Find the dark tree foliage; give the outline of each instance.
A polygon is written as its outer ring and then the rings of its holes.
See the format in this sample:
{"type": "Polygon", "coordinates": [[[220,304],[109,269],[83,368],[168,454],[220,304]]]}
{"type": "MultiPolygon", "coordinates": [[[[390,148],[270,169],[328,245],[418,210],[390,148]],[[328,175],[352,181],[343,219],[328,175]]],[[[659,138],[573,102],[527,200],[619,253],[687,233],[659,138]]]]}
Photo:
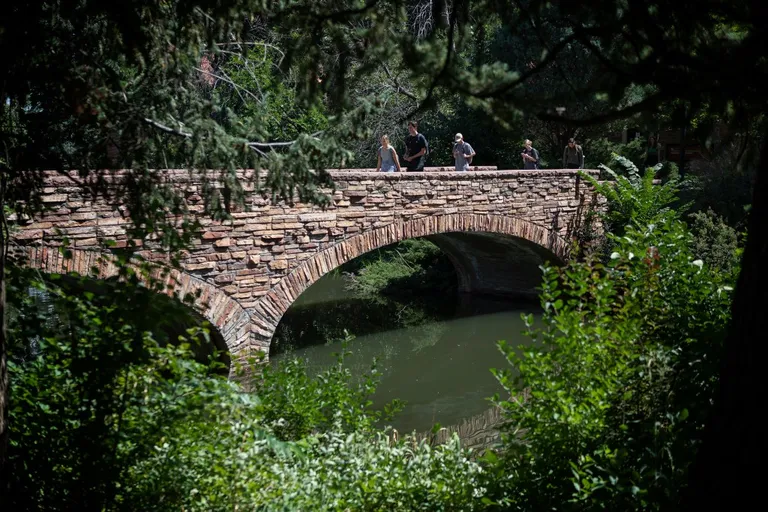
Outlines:
{"type": "MultiPolygon", "coordinates": [[[[40,168],[73,169],[98,192],[104,192],[102,168],[131,168],[119,192],[127,200],[138,238],[154,232],[164,249],[179,250],[194,232],[194,223],[184,223],[184,206],[153,169],[170,165],[193,169],[212,169],[225,194],[210,203],[221,207],[209,213],[225,217],[227,201],[238,199],[241,186],[234,178],[234,169],[243,166],[270,169],[259,184],[266,195],[324,202],[318,188],[329,181],[324,169],[342,165],[351,156],[342,142],[369,133],[364,120],[383,106],[376,94],[351,97],[352,88],[381,73],[382,62],[399,62],[397,73],[385,73],[415,103],[413,116],[430,110],[448,95],[458,95],[504,127],[525,113],[554,126],[557,133],[654,111],[664,104],[682,100],[694,113],[704,109],[728,123],[766,115],[768,5],[762,1],[589,0],[585,2],[472,0],[432,1],[430,15],[423,2],[368,0],[219,0],[104,2],[81,0],[30,2],[18,0],[4,6],[0,16],[0,158],[2,218],[0,268],[0,314],[5,322],[5,277],[9,239],[8,213],[13,211],[18,222],[42,206],[35,200],[40,168]],[[231,42],[242,54],[255,38],[264,43],[262,26],[283,34],[281,70],[294,69],[296,100],[303,109],[312,109],[323,98],[329,123],[323,133],[302,133],[290,141],[247,118],[229,96],[210,92],[200,79],[224,68],[234,57],[223,52],[231,42]],[[471,66],[463,56],[476,44],[489,19],[518,41],[540,41],[525,59],[491,59],[471,66]],[[582,76],[577,59],[596,65],[582,76]],[[588,105],[589,115],[574,110],[571,105],[588,105]],[[537,87],[550,79],[563,87],[537,87]]],[[[692,508],[697,500],[723,509],[730,490],[741,488],[738,499],[749,500],[760,488],[756,481],[760,433],[751,411],[765,393],[756,365],[765,360],[764,338],[768,320],[759,305],[765,302],[768,275],[761,266],[768,260],[767,148],[762,132],[763,147],[725,357],[717,408],[691,482],[692,508]]],[[[0,335],[0,462],[4,461],[8,391],[5,328],[0,335]]]]}

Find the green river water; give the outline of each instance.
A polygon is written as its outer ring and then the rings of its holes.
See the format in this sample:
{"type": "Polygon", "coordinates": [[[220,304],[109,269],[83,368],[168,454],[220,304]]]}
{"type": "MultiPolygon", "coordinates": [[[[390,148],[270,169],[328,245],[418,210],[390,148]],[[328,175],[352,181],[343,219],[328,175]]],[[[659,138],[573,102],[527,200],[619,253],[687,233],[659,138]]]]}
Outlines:
{"type": "Polygon", "coordinates": [[[436,423],[446,426],[457,425],[472,418],[487,417],[492,405],[487,398],[504,391],[489,370],[493,368],[503,368],[508,364],[495,343],[502,338],[514,346],[527,344],[530,340],[522,334],[525,326],[520,313],[532,313],[538,317],[539,306],[535,303],[517,303],[470,296],[422,298],[405,304],[389,300],[360,298],[345,289],[343,278],[338,274],[324,277],[303,294],[285,316],[276,335],[278,348],[270,359],[276,363],[287,357],[303,358],[313,372],[334,364],[341,342],[326,343],[326,339],[340,335],[345,328],[357,337],[347,346],[350,353],[346,362],[356,375],[369,370],[373,357],[377,358],[382,378],[373,399],[377,407],[395,398],[406,401],[405,407],[390,424],[401,432],[426,432],[436,423]],[[291,348],[280,346],[280,340],[290,339],[291,348]]]}

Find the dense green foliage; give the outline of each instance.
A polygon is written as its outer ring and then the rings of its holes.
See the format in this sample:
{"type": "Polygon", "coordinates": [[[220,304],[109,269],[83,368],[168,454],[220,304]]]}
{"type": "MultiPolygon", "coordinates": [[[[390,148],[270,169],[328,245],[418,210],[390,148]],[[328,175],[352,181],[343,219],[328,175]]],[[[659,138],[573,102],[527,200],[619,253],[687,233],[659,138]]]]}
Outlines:
{"type": "Polygon", "coordinates": [[[625,168],[626,176],[617,175],[613,170],[602,164],[601,169],[612,177],[615,181],[600,182],[588,174],[582,174],[607,201],[607,212],[601,215],[605,230],[616,235],[622,235],[626,227],[631,224],[642,226],[647,225],[667,212],[677,199],[677,184],[674,180],[663,184],[654,184],[656,168],[649,168],[641,175],[637,167],[629,160],[614,153],[614,159],[625,168]]]}
{"type": "MultiPolygon", "coordinates": [[[[497,503],[516,510],[653,510],[674,508],[702,439],[702,430],[712,407],[739,241],[726,224],[740,230],[746,225],[759,138],[765,133],[768,18],[763,1],[678,3],[626,0],[496,2],[491,0],[440,2],[355,0],[103,2],[12,2],[3,9],[0,27],[0,204],[0,455],[3,501],[14,510],[117,510],[348,509],[467,510],[497,503]],[[613,184],[596,185],[608,200],[606,261],[588,260],[544,271],[544,328],[531,333],[540,344],[520,356],[502,347],[521,375],[516,383],[504,369],[497,373],[511,395],[499,399],[510,421],[503,449],[476,464],[454,442],[439,448],[388,439],[370,426],[378,417],[368,406],[372,380],[357,385],[342,364],[314,378],[295,362],[263,374],[251,394],[219,375],[221,364],[195,362],[187,340],[169,338],[170,324],[187,315],[178,305],[152,300],[158,286],[143,287],[128,265],[107,296],[9,268],[9,219],[21,223],[39,210],[40,169],[73,170],[99,194],[116,194],[131,214],[131,235],[174,257],[193,239],[199,226],[177,194],[153,168],[211,169],[220,186],[205,186],[207,215],[225,219],[246,184],[234,179],[237,167],[267,169],[255,189],[273,200],[327,202],[328,169],[370,159],[379,135],[390,131],[398,144],[406,116],[420,116],[433,149],[430,164],[448,164],[451,134],[462,130],[478,152],[477,162],[517,167],[521,139],[533,138],[547,166],[556,167],[568,136],[583,138],[588,162],[628,168],[613,184]],[[642,143],[615,146],[609,140],[623,117],[648,127],[691,127],[710,153],[710,161],[685,169],[684,200],[699,212],[691,219],[693,233],[674,215],[676,180],[653,187],[654,171],[638,171],[642,143]],[[104,168],[129,168],[117,188],[106,189],[104,168]],[[713,134],[726,124],[732,133],[720,142],[713,134]],[[14,312],[6,310],[6,279],[14,312]]],[[[417,266],[434,253],[414,243],[415,259],[367,263],[369,270],[355,272],[354,286],[368,294],[429,282],[430,274],[417,266]]],[[[747,312],[733,330],[749,358],[761,333],[755,308],[764,289],[736,301],[747,312]]],[[[749,232],[753,267],[764,264],[765,240],[749,232]]],[[[738,292],[746,294],[760,277],[751,267],[738,292]]],[[[756,393],[757,386],[737,385],[730,398],[756,393]]],[[[189,343],[206,335],[198,329],[189,330],[189,343]]]]}
{"type": "Polygon", "coordinates": [[[362,375],[354,375],[344,362],[349,338],[342,344],[336,365],[321,372],[315,376],[310,376],[306,368],[299,359],[291,359],[275,367],[265,366],[253,385],[262,403],[259,408],[263,419],[280,439],[297,441],[319,432],[337,431],[341,433],[371,433],[374,423],[384,418],[389,419],[399,408],[399,402],[387,404],[383,410],[372,410],[370,398],[376,387],[378,372],[374,360],[369,372],[362,375]]]}
{"type": "Polygon", "coordinates": [[[573,263],[561,269],[546,269],[541,299],[545,310],[542,329],[530,330],[537,343],[520,357],[511,347],[501,344],[511,363],[521,371],[515,380],[507,370],[497,374],[514,399],[503,403],[510,421],[503,474],[509,488],[504,497],[518,510],[663,510],[674,508],[701,440],[701,432],[715,393],[719,359],[729,314],[731,283],[691,253],[692,239],[681,221],[667,217],[640,229],[629,226],[623,236],[614,238],[614,251],[608,263],[573,263]]]}
{"type": "Polygon", "coordinates": [[[65,278],[45,282],[30,274],[14,276],[12,284],[40,291],[30,294],[14,293],[13,337],[10,368],[16,391],[11,416],[14,436],[10,454],[13,493],[9,502],[15,510],[125,509],[134,510],[229,510],[238,506],[265,506],[273,510],[403,507],[408,509],[467,508],[477,492],[480,468],[466,458],[456,442],[436,449],[409,440],[393,441],[373,428],[374,423],[397,409],[397,404],[375,412],[368,398],[375,388],[376,368],[365,379],[354,379],[341,354],[337,365],[311,378],[296,360],[276,369],[266,368],[252,384],[252,393],[245,393],[233,382],[218,374],[219,363],[204,364],[194,361],[190,345],[182,341],[171,344],[162,336],[165,319],[183,316],[185,309],[170,302],[153,300],[155,291],[140,286],[135,274],[128,273],[109,295],[78,293],[83,283],[65,278]]]}
{"type": "Polygon", "coordinates": [[[738,269],[739,259],[741,255],[741,246],[738,234],[735,229],[731,227],[711,210],[691,213],[691,232],[694,238],[692,250],[695,255],[699,257],[710,266],[721,271],[724,275],[733,275],[734,280],[738,269]]]}

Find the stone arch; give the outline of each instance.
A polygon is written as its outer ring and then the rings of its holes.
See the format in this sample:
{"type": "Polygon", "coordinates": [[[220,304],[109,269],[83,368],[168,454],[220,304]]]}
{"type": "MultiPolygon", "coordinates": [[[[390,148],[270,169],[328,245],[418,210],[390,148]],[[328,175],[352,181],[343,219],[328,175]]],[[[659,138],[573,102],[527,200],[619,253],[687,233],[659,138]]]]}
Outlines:
{"type": "MultiPolygon", "coordinates": [[[[200,293],[195,302],[196,311],[216,328],[223,339],[233,359],[240,350],[250,345],[250,315],[238,302],[213,285],[191,275],[176,269],[166,269],[168,274],[160,277],[160,270],[151,276],[157,278],[164,284],[169,296],[200,293]]],[[[70,249],[71,257],[65,259],[58,247],[41,245],[25,247],[26,266],[48,273],[65,274],[72,273],[104,279],[116,276],[119,269],[107,258],[101,258],[104,254],[99,251],[79,249],[70,249]]]]}
{"type": "MultiPolygon", "coordinates": [[[[341,241],[309,258],[274,286],[256,305],[251,311],[251,316],[254,345],[252,349],[268,353],[272,337],[283,315],[299,295],[326,273],[359,256],[381,247],[411,238],[432,237],[448,233],[488,233],[515,237],[547,251],[563,262],[568,257],[570,245],[559,233],[544,226],[516,217],[493,214],[452,213],[427,216],[417,219],[396,221],[386,226],[364,232],[341,241]]],[[[455,266],[458,262],[455,251],[445,251],[455,266]]]]}

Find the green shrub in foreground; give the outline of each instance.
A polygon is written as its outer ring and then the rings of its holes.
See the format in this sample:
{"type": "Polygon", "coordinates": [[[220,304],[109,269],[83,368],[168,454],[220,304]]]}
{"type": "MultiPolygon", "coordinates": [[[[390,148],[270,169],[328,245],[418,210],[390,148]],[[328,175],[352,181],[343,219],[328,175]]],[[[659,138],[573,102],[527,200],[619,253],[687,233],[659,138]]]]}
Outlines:
{"type": "Polygon", "coordinates": [[[340,355],[339,364],[312,379],[297,361],[264,373],[254,393],[244,393],[239,386],[194,360],[192,350],[184,340],[175,345],[153,334],[174,310],[158,309],[152,293],[129,274],[109,297],[84,292],[60,280],[43,282],[28,274],[14,277],[12,290],[18,299],[31,285],[49,297],[42,303],[34,297],[15,301],[16,313],[10,326],[14,339],[10,368],[13,380],[10,510],[20,510],[270,510],[472,510],[479,502],[481,469],[469,460],[457,441],[435,448],[406,439],[394,443],[370,426],[381,415],[371,411],[368,397],[375,384],[375,373],[355,387],[340,355]]]}
{"type": "Polygon", "coordinates": [[[501,347],[511,364],[521,372],[516,379],[510,370],[496,371],[496,376],[514,398],[501,402],[509,421],[505,434],[507,452],[498,471],[500,483],[492,492],[513,510],[673,510],[702,437],[701,433],[717,383],[719,357],[730,310],[730,288],[721,275],[691,254],[692,239],[682,222],[670,216],[640,230],[628,225],[623,237],[611,237],[614,249],[607,264],[573,262],[560,269],[546,268],[541,296],[544,328],[529,331],[535,342],[520,354],[502,342],[501,347]]]}

